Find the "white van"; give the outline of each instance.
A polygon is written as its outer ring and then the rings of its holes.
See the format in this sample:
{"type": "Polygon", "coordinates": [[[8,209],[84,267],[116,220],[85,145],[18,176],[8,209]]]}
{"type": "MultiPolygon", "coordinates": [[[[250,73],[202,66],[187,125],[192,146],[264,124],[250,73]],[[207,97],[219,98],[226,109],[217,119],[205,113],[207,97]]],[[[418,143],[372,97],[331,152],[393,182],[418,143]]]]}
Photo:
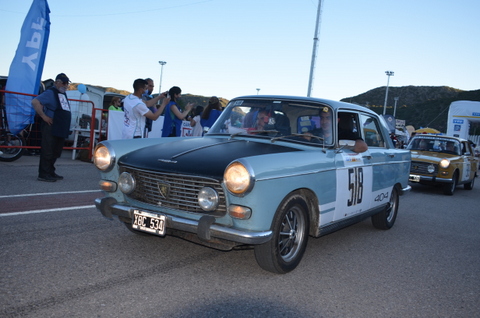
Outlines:
{"type": "MultiPolygon", "coordinates": [[[[70,103],[72,115],[70,130],[73,131],[76,129],[86,129],[90,128],[90,125],[92,113],[92,107],[107,110],[111,103],[112,98],[116,96],[124,99],[125,95],[105,91],[105,89],[89,85],[86,85],[86,92],[82,94],[79,90],[69,90],[66,92],[67,96],[70,100],[70,103]],[[73,98],[76,101],[72,101],[73,98]]],[[[95,129],[99,129],[99,126],[102,122],[102,111],[96,111],[95,116],[95,129]]],[[[74,140],[74,134],[71,134],[67,140],[74,140]]]]}

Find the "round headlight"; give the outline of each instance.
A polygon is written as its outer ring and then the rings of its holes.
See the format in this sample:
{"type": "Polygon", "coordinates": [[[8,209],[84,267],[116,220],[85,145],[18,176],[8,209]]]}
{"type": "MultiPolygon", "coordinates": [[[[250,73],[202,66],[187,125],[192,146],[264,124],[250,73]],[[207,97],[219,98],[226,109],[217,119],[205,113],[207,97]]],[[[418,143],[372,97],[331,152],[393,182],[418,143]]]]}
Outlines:
{"type": "Polygon", "coordinates": [[[252,176],[244,165],[238,162],[235,162],[229,166],[226,170],[224,174],[224,181],[226,186],[228,190],[234,194],[242,194],[249,190],[253,185],[252,176]]]}
{"type": "Polygon", "coordinates": [[[217,209],[219,202],[219,197],[217,191],[216,191],[212,188],[208,187],[204,187],[199,191],[198,196],[198,203],[203,210],[208,211],[213,211],[217,209]]]}
{"type": "Polygon", "coordinates": [[[435,172],[435,168],[434,165],[430,164],[427,168],[428,173],[433,173],[435,172]]]}
{"type": "Polygon", "coordinates": [[[450,163],[451,162],[447,159],[442,159],[439,164],[441,168],[444,168],[445,169],[449,167],[450,163]]]}
{"type": "Polygon", "coordinates": [[[105,171],[111,168],[113,163],[112,156],[109,151],[107,147],[106,147],[102,145],[95,149],[95,150],[93,158],[94,161],[94,165],[100,170],[105,171]]]}
{"type": "Polygon", "coordinates": [[[132,193],[135,189],[136,183],[134,178],[131,174],[127,172],[124,172],[120,174],[118,181],[118,186],[121,191],[126,194],[128,194],[132,193]]]}

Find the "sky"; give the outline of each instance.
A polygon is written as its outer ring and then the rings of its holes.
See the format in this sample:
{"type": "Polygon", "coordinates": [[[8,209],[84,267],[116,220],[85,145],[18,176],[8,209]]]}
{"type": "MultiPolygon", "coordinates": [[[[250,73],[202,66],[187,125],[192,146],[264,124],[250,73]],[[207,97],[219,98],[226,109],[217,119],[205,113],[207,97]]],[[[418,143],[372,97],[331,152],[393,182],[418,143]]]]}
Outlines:
{"type": "MultiPolygon", "coordinates": [[[[140,2],[117,0],[85,0],[81,1],[49,0],[51,28],[42,79],[54,78],[58,73],[65,72],[72,82],[109,87],[132,92],[133,81],[138,78],[152,78],[155,82],[155,94],[159,89],[160,76],[162,92],[178,85],[184,94],[222,97],[228,99],[244,95],[266,94],[307,96],[319,0],[145,0],[140,2]],[[162,71],[159,61],[166,61],[162,71]]],[[[311,96],[336,100],[357,95],[378,87],[386,87],[388,78],[386,71],[394,71],[389,80],[390,87],[413,86],[448,86],[463,90],[480,90],[480,24],[478,18],[480,11],[480,0],[432,1],[404,0],[322,0],[317,52],[311,96]]],[[[2,32],[0,55],[0,75],[7,76],[20,38],[20,29],[33,0],[0,0],[0,28],[2,32]]]]}

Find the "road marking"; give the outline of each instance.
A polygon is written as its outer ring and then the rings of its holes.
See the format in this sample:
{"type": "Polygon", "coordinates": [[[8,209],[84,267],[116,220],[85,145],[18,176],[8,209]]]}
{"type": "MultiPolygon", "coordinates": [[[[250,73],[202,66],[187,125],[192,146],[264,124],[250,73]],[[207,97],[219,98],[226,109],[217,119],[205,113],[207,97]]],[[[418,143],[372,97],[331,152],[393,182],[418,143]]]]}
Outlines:
{"type": "Polygon", "coordinates": [[[0,196],[0,199],[4,198],[21,197],[37,196],[48,195],[68,194],[84,193],[101,192],[101,190],[84,190],[82,191],[72,191],[60,192],[40,193],[25,194],[11,195],[4,195],[0,196]]]}
{"type": "Polygon", "coordinates": [[[50,209],[36,210],[25,211],[19,212],[2,213],[1,212],[0,217],[11,216],[23,215],[39,213],[43,213],[56,212],[69,210],[84,209],[91,208],[95,208],[95,205],[87,205],[89,206],[84,206],[66,207],[50,209]]]}

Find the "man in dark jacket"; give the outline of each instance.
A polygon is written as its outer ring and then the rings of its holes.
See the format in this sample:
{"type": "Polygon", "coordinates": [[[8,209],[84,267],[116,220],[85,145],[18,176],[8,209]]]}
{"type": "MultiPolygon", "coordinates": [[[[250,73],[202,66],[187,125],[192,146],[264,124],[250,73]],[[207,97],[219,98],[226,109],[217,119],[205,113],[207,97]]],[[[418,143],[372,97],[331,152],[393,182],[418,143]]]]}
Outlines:
{"type": "Polygon", "coordinates": [[[53,86],[32,100],[32,105],[37,113],[42,118],[41,129],[42,136],[41,145],[41,150],[38,176],[37,180],[41,181],[52,182],[63,179],[61,175],[56,174],[54,165],[56,161],[61,155],[65,139],[70,135],[71,111],[67,97],[65,93],[70,82],[69,78],[63,73],[57,75],[53,86]]]}

